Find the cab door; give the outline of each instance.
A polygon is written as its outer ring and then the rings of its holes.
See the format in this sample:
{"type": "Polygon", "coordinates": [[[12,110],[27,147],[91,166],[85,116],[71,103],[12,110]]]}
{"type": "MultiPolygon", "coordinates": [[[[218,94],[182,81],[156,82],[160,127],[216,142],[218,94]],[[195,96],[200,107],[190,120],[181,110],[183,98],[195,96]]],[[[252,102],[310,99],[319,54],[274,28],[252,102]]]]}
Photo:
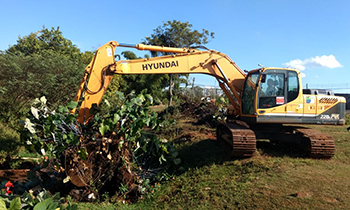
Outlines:
{"type": "Polygon", "coordinates": [[[270,69],[265,71],[261,78],[259,88],[257,108],[258,108],[258,122],[265,123],[282,123],[285,121],[286,109],[286,104],[287,100],[285,84],[286,82],[286,70],[276,70],[270,69]]]}
{"type": "Polygon", "coordinates": [[[287,89],[287,94],[286,119],[287,121],[292,123],[293,122],[297,122],[301,121],[303,114],[303,99],[300,95],[300,87],[299,78],[297,72],[293,71],[288,71],[287,74],[287,85],[286,83],[287,89]]]}

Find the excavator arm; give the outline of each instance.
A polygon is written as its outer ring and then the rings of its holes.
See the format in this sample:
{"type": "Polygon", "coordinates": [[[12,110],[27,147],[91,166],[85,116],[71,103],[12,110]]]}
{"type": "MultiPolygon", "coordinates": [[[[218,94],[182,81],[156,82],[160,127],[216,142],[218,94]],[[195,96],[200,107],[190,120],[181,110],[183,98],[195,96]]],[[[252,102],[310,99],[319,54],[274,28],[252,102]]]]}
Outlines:
{"type": "Polygon", "coordinates": [[[207,74],[215,77],[218,81],[220,86],[235,109],[235,114],[239,114],[240,110],[241,98],[240,96],[246,75],[227,55],[213,50],[200,51],[200,50],[185,48],[177,48],[158,46],[152,46],[140,44],[134,45],[120,44],[114,41],[111,41],[100,47],[96,52],[90,64],[86,67],[84,76],[80,84],[78,92],[74,101],[78,102],[84,93],[84,97],[79,112],[78,123],[84,123],[90,118],[90,109],[93,103],[99,104],[114,74],[190,74],[194,73],[207,74]],[[116,62],[114,54],[116,47],[130,47],[142,50],[165,52],[174,54],[158,57],[130,60],[121,60],[116,62]]]}

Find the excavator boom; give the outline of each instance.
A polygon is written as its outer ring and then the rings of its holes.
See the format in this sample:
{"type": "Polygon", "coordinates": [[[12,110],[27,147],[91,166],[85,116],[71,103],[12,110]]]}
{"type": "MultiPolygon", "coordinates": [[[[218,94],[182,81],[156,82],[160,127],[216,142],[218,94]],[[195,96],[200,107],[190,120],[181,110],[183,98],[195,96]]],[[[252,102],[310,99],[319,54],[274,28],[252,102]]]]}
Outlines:
{"type": "Polygon", "coordinates": [[[83,123],[90,118],[90,109],[93,103],[99,104],[114,74],[188,74],[198,73],[212,75],[218,80],[219,84],[235,109],[235,114],[238,115],[240,110],[240,96],[246,75],[227,55],[213,50],[200,51],[195,49],[152,46],[140,44],[135,45],[119,44],[115,41],[111,41],[98,49],[94,57],[85,70],[85,74],[81,82],[75,101],[79,100],[85,88],[84,98],[79,113],[79,123],[83,123]],[[147,50],[171,53],[174,54],[158,57],[140,59],[115,61],[114,52],[117,46],[122,47],[131,47],[140,50],[147,50]]]}

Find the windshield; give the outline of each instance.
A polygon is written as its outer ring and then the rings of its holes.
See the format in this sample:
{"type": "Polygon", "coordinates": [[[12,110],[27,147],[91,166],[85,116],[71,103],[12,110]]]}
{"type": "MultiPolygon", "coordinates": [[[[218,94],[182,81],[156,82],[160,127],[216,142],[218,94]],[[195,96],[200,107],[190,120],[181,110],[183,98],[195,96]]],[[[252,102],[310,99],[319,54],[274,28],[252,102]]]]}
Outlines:
{"type": "Polygon", "coordinates": [[[249,74],[245,82],[242,98],[242,114],[250,114],[250,115],[254,114],[254,102],[257,87],[257,83],[260,75],[260,72],[255,72],[257,73],[249,74]]]}

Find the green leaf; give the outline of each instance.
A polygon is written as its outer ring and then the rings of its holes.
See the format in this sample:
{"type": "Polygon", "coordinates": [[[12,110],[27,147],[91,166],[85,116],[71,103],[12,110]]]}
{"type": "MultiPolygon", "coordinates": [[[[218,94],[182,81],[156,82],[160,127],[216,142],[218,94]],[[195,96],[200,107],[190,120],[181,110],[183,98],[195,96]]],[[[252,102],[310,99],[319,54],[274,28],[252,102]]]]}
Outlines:
{"type": "Polygon", "coordinates": [[[118,97],[120,100],[124,100],[125,98],[123,93],[119,91],[116,91],[115,93],[118,97]]]}
{"type": "Polygon", "coordinates": [[[114,114],[113,122],[114,124],[118,124],[117,123],[120,119],[121,118],[119,114],[117,113],[114,114]]]}
{"type": "Polygon", "coordinates": [[[175,165],[177,165],[181,163],[181,159],[179,158],[175,158],[177,159],[173,159],[175,160],[173,161],[175,165]]]}
{"type": "Polygon", "coordinates": [[[84,147],[82,148],[78,151],[78,153],[79,157],[83,160],[86,160],[88,156],[88,153],[86,148],[84,147]]]}
{"type": "Polygon", "coordinates": [[[78,205],[76,204],[71,205],[69,201],[68,204],[69,205],[65,208],[68,210],[78,210],[78,205]]]}
{"type": "Polygon", "coordinates": [[[124,143],[124,141],[120,140],[118,146],[118,150],[120,151],[124,143]]]}
{"type": "Polygon", "coordinates": [[[34,210],[44,210],[48,209],[51,204],[53,203],[53,199],[52,198],[48,198],[44,200],[34,206],[34,210]]]}
{"type": "Polygon", "coordinates": [[[144,123],[148,126],[149,126],[151,119],[150,117],[146,116],[145,117],[145,122],[144,123]]]}
{"type": "Polygon", "coordinates": [[[109,107],[111,106],[110,102],[106,99],[104,99],[104,103],[109,107]]]}
{"type": "Polygon", "coordinates": [[[69,112],[68,108],[63,106],[59,106],[58,110],[56,110],[60,113],[68,113],[69,112]]]}
{"type": "Polygon", "coordinates": [[[151,104],[153,104],[153,98],[150,94],[146,94],[145,96],[146,98],[150,103],[151,104]]]}
{"type": "Polygon", "coordinates": [[[0,199],[0,210],[7,210],[5,201],[1,198],[0,199]]]}
{"type": "Polygon", "coordinates": [[[46,97],[44,96],[43,95],[40,99],[40,102],[45,105],[46,105],[47,101],[46,97]]]}
{"type": "MultiPolygon", "coordinates": [[[[34,202],[33,195],[26,191],[25,191],[23,195],[22,194],[23,203],[28,204],[26,205],[34,206],[34,202]]],[[[29,173],[28,176],[29,179],[35,179],[32,177],[33,175],[32,173],[29,173]]],[[[33,171],[34,173],[36,172],[34,171],[33,171]]],[[[36,175],[34,175],[35,176],[36,178],[36,175]]]]}
{"type": "Polygon", "coordinates": [[[166,160],[164,156],[162,154],[159,158],[159,161],[161,165],[163,161],[166,162],[166,160]]]}
{"type": "Polygon", "coordinates": [[[29,120],[31,119],[26,118],[25,122],[25,126],[23,126],[27,129],[28,129],[29,132],[33,134],[35,133],[35,125],[29,120]]]}
{"type": "Polygon", "coordinates": [[[47,210],[54,210],[58,207],[59,203],[55,201],[51,203],[47,208],[47,210]]]}
{"type": "MultiPolygon", "coordinates": [[[[171,154],[173,157],[177,157],[178,156],[178,152],[176,151],[175,151],[171,154]]],[[[170,151],[169,150],[169,152],[170,152],[170,151]]]]}
{"type": "Polygon", "coordinates": [[[142,103],[146,100],[144,95],[143,94],[139,94],[137,98],[139,101],[137,102],[142,103]]]}
{"type": "Polygon", "coordinates": [[[161,145],[160,147],[162,150],[163,151],[168,154],[169,153],[165,145],[161,145]]]}
{"type": "Polygon", "coordinates": [[[70,101],[67,105],[68,108],[72,110],[73,109],[75,109],[78,105],[78,103],[74,101],[70,101]]]}
{"type": "Polygon", "coordinates": [[[42,103],[41,102],[39,98],[35,98],[32,103],[34,105],[42,103]]]}
{"type": "Polygon", "coordinates": [[[63,183],[68,183],[70,181],[70,177],[68,175],[67,177],[63,179],[63,183]]]}
{"type": "Polygon", "coordinates": [[[15,199],[11,201],[9,210],[20,210],[21,206],[21,202],[20,197],[16,197],[15,199]]]}
{"type": "Polygon", "coordinates": [[[59,192],[55,193],[53,196],[52,194],[52,199],[55,201],[59,201],[60,199],[60,193],[59,192]]]}
{"type": "Polygon", "coordinates": [[[102,123],[101,124],[99,128],[99,132],[100,130],[101,135],[103,135],[107,132],[111,130],[110,129],[109,125],[102,123]]]}
{"type": "Polygon", "coordinates": [[[40,111],[36,108],[35,107],[31,107],[31,112],[33,116],[37,119],[39,119],[39,112],[37,111],[40,111]]]}

